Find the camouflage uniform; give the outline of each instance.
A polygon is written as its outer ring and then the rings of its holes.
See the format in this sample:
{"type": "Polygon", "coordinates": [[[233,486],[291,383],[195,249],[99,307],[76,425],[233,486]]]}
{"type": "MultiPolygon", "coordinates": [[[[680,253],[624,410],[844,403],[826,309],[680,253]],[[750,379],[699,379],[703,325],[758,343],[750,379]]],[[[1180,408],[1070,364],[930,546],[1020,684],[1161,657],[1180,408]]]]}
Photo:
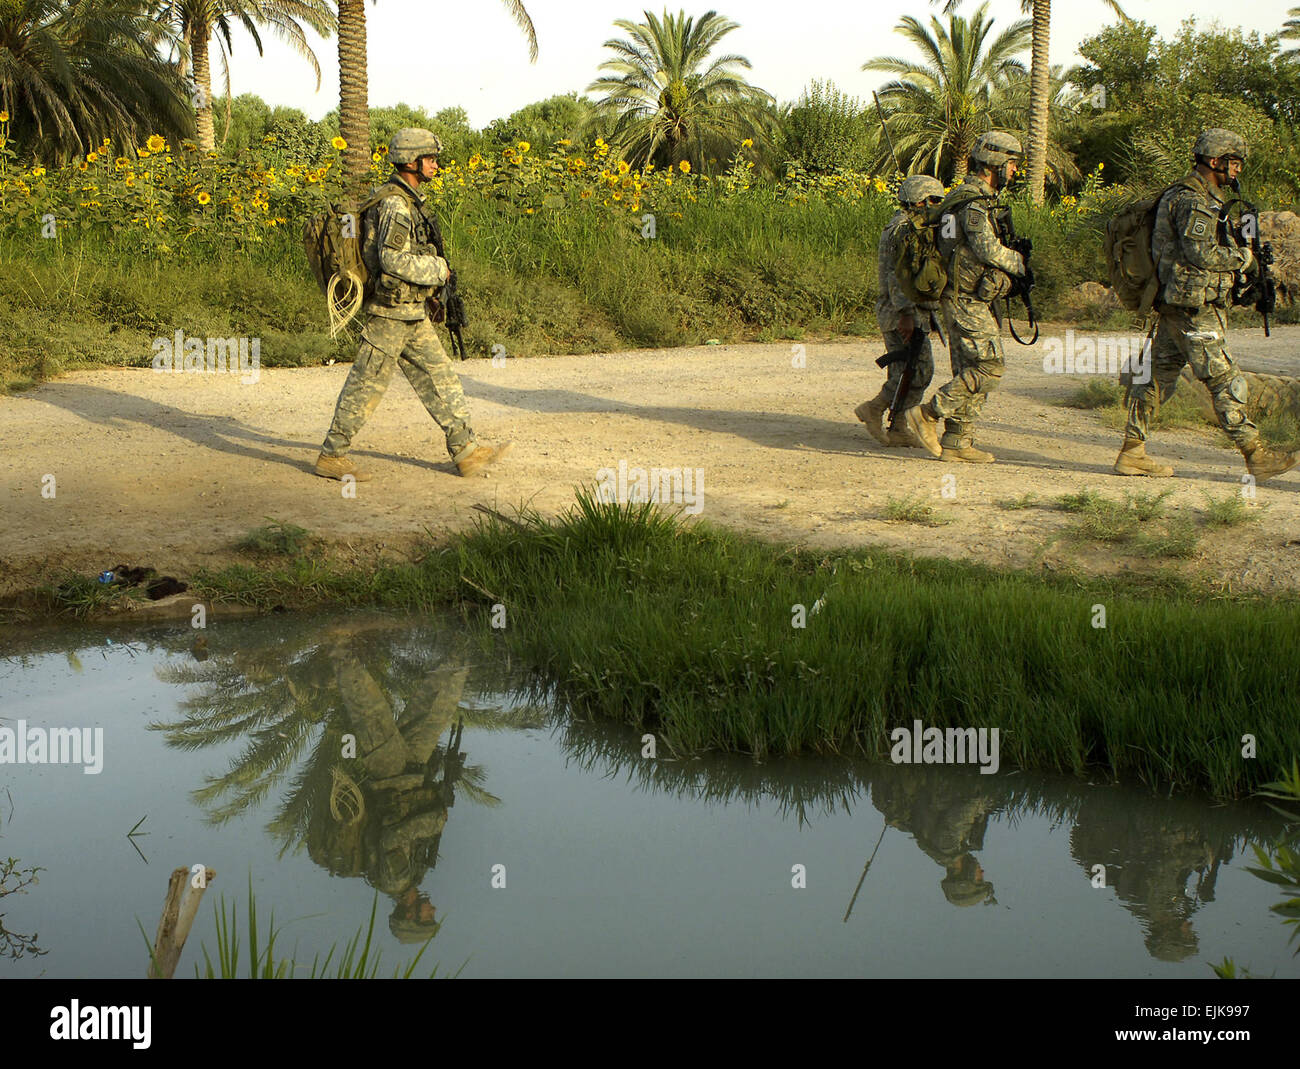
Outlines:
{"type": "Polygon", "coordinates": [[[1159,320],[1152,348],[1153,372],[1149,382],[1129,386],[1126,439],[1146,442],[1150,419],[1158,403],[1165,403],[1174,392],[1182,367],[1190,361],[1192,372],[1209,388],[1222,427],[1238,448],[1248,453],[1259,440],[1259,431],[1246,415],[1247,385],[1226,345],[1226,310],[1230,305],[1235,275],[1249,263],[1249,250],[1218,242],[1218,218],[1226,200],[1224,192],[1193,171],[1163,196],[1158,207],[1152,241],[1152,251],[1162,288],[1158,304],[1159,320]]]}
{"type": "MultiPolygon", "coordinates": [[[[934,363],[929,334],[929,318],[934,306],[913,304],[903,292],[897,280],[897,262],[899,254],[899,228],[907,224],[907,213],[900,209],[883,229],[878,248],[878,273],[879,295],[877,306],[877,319],[889,353],[905,350],[909,342],[898,329],[901,317],[912,315],[915,329],[923,334],[916,361],[912,384],[902,404],[902,410],[920,404],[934,374],[934,363]]],[[[904,372],[905,364],[897,362],[890,365],[883,393],[892,402],[904,372]]]]}
{"type": "Polygon", "coordinates": [[[431,322],[425,301],[448,279],[449,269],[430,244],[430,224],[425,214],[424,197],[395,171],[384,188],[393,190],[364,214],[362,254],[374,284],[374,292],[363,307],[368,317],[356,359],[339,396],[333,421],[321,451],[324,457],[343,456],[356,435],[382,399],[398,365],[444,434],[449,455],[458,463],[477,448],[461,384],[431,322]]]}
{"type": "Polygon", "coordinates": [[[1003,246],[989,214],[990,202],[996,195],[991,185],[980,177],[970,176],[951,192],[937,211],[944,220],[939,239],[940,250],[948,260],[948,284],[941,301],[954,378],[935,393],[930,402],[931,415],[947,422],[940,444],[946,449],[965,449],[973,445],[973,427],[989,393],[999,383],[1006,368],[999,323],[991,309],[991,303],[1009,293],[1011,275],[1023,275],[1024,265],[1021,255],[1003,246]]]}

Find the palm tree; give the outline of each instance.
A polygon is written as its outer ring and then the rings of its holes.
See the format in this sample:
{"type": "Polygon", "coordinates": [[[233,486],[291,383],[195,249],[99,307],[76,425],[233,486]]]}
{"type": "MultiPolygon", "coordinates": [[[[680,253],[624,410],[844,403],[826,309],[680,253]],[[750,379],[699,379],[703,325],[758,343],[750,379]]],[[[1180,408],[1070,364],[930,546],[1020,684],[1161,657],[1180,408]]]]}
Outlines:
{"type": "Polygon", "coordinates": [[[946,28],[932,15],[929,30],[913,16],[905,16],[894,30],[915,45],[923,55],[923,63],[896,57],[875,57],[861,68],[898,75],[879,90],[882,105],[888,108],[894,145],[904,166],[912,171],[923,170],[939,175],[951,168],[952,183],[963,180],[967,172],[967,158],[979,135],[990,129],[1017,125],[1010,85],[1026,74],[1024,64],[1015,57],[1030,45],[1030,20],[1019,20],[988,42],[995,21],[986,18],[987,1],[969,19],[950,13],[946,28]]]}
{"type": "Polygon", "coordinates": [[[309,61],[320,87],[320,66],[303,30],[303,23],[326,38],[336,28],[337,22],[328,0],[157,0],[152,6],[154,20],[180,37],[179,71],[184,78],[191,66],[199,147],[208,151],[216,147],[212,112],[211,72],[209,58],[209,42],[215,32],[226,77],[225,94],[228,102],[231,96],[227,58],[231,47],[232,25],[242,25],[252,37],[260,56],[263,48],[258,26],[268,27],[309,61]]]}
{"type": "MultiPolygon", "coordinates": [[[[1043,201],[1048,149],[1049,106],[1053,97],[1050,91],[1049,37],[1051,0],[1022,0],[1021,10],[1032,12],[1032,39],[1028,141],[1026,159],[1027,183],[1035,204],[1043,201]]],[[[1130,18],[1116,0],[1102,0],[1123,22],[1131,22],[1130,18]]]]}
{"type": "MultiPolygon", "coordinates": [[[[1032,25],[1028,131],[1025,166],[1027,184],[1035,203],[1042,203],[1048,162],[1049,108],[1057,94],[1051,90],[1051,68],[1049,60],[1050,10],[1051,0],[1021,0],[1021,11],[1031,13],[1032,25]]],[[[1102,0],[1123,22],[1132,21],[1116,0],[1102,0]]],[[[959,4],[961,0],[947,0],[943,8],[944,14],[951,13],[959,4]]]]}
{"type": "Polygon", "coordinates": [[[676,17],[665,12],[661,20],[646,10],[644,24],[619,19],[613,24],[629,35],[629,39],[610,39],[604,44],[618,55],[597,68],[610,73],[587,86],[587,91],[607,94],[596,104],[598,115],[617,117],[610,140],[634,166],[654,161],[671,165],[686,160],[698,169],[707,169],[709,159],[726,158],[743,137],[766,131],[765,110],[773,103],[770,94],[749,84],[740,72],[752,66],[745,57],[730,53],[709,61],[709,55],[721,39],[740,25],[710,10],[697,20],[681,11],[676,17]]]}
{"type": "MultiPolygon", "coordinates": [[[[1295,40],[1300,39],[1300,6],[1288,10],[1289,19],[1284,23],[1279,36],[1286,40],[1295,40]]],[[[1300,59],[1300,47],[1287,49],[1281,52],[1279,58],[1290,60],[1300,59]]]]}
{"type": "Polygon", "coordinates": [[[100,145],[104,136],[132,146],[154,131],[173,138],[191,136],[194,127],[181,81],[154,48],[155,29],[137,0],[82,0],[77,4],[60,0],[8,0],[0,5],[0,109],[11,114],[11,138],[31,154],[39,151],[45,160],[56,163],[100,145]]]}
{"type": "MultiPolygon", "coordinates": [[[[359,195],[368,175],[371,163],[367,68],[367,39],[364,0],[338,0],[338,26],[340,81],[340,133],[347,145],[343,157],[343,173],[354,187],[352,192],[359,195]]],[[[534,25],[521,0],[503,0],[508,11],[528,40],[530,62],[535,63],[538,55],[538,43],[534,25]]]]}

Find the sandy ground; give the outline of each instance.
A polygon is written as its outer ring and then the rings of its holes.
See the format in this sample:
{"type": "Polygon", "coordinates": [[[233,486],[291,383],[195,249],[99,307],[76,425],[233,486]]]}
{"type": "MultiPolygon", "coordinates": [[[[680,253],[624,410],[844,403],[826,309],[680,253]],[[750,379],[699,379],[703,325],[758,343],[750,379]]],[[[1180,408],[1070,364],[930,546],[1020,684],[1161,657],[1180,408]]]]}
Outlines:
{"type": "MultiPolygon", "coordinates": [[[[792,343],[710,346],[459,365],[478,435],[488,441],[515,439],[515,450],[486,478],[462,479],[454,472],[433,422],[401,375],[354,445],[353,458],[375,476],[347,499],[338,484],[310,473],[348,366],[263,371],[257,384],[243,385],[236,374],[166,374],[130,369],[75,373],[0,403],[0,593],[13,593],[69,567],[93,574],[123,562],[185,577],[197,567],[242,559],[232,544],[267,518],[297,524],[329,540],[346,559],[408,554],[426,531],[437,537],[472,524],[480,501],[508,513],[522,502],[549,514],[572,502],[575,485],[594,482],[604,467],[702,468],[702,518],[767,538],[819,546],[879,545],[1006,566],[1106,572],[1170,568],[1234,588],[1300,588],[1300,468],[1259,487],[1260,521],[1247,527],[1206,533],[1196,559],[1170,563],[1123,555],[1106,543],[1084,544],[1062,536],[1072,517],[1051,507],[1006,511],[997,502],[1035,491],[1044,502],[1088,486],[1117,497],[1126,491],[1174,487],[1173,511],[1200,520],[1206,490],[1220,496],[1239,490],[1244,465],[1209,429],[1160,433],[1150,451],[1176,467],[1174,480],[1123,479],[1109,473],[1121,438],[1094,413],[1055,406],[1081,379],[1043,373],[1041,351],[1007,343],[1008,373],[988,404],[979,443],[999,458],[995,465],[944,464],[917,450],[880,448],[853,417],[852,408],[879,388],[879,340],[805,342],[806,367],[796,368],[792,343]],[[886,521],[881,513],[888,500],[920,494],[955,521],[941,528],[886,521]],[[55,496],[41,496],[53,474],[55,496]]],[[[1233,333],[1232,348],[1246,369],[1300,375],[1300,327],[1289,327],[1265,341],[1259,329],[1233,333]]]]}

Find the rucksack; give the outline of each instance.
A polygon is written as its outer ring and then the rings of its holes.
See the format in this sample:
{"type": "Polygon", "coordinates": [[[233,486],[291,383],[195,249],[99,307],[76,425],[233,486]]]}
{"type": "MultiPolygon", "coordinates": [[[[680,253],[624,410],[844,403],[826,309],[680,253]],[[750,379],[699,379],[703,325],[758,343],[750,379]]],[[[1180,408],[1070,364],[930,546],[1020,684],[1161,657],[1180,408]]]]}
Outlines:
{"type": "Polygon", "coordinates": [[[931,208],[905,209],[905,221],[899,226],[899,253],[895,266],[895,272],[900,288],[910,302],[934,303],[939,300],[948,282],[947,259],[939,248],[938,235],[946,217],[977,200],[994,200],[986,195],[964,196],[950,203],[946,200],[941,204],[931,208]]]}
{"type": "Polygon", "coordinates": [[[938,218],[923,210],[905,210],[905,217],[898,227],[898,254],[895,266],[895,272],[899,287],[908,300],[914,303],[933,303],[938,301],[948,283],[947,266],[937,244],[938,218]]]}
{"type": "Polygon", "coordinates": [[[328,211],[309,219],[304,226],[304,244],[308,263],[327,302],[331,339],[355,317],[373,290],[373,283],[361,253],[363,221],[368,210],[394,191],[406,195],[399,187],[386,183],[354,211],[341,204],[332,204],[328,211]]]}
{"type": "Polygon", "coordinates": [[[1146,315],[1152,308],[1160,289],[1158,273],[1151,246],[1159,203],[1166,194],[1184,184],[1181,180],[1160,191],[1156,196],[1129,204],[1107,222],[1102,248],[1110,285],[1117,298],[1126,309],[1146,315]]]}

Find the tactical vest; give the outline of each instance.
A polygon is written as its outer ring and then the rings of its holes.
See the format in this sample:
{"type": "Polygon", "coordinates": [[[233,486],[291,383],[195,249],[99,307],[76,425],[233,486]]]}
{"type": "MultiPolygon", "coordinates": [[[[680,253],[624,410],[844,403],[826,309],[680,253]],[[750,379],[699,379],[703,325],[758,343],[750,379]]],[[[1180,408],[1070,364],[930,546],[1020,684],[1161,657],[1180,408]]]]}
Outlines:
{"type": "Polygon", "coordinates": [[[363,250],[371,280],[369,296],[371,303],[388,308],[419,305],[437,292],[438,287],[416,285],[382,270],[376,234],[379,203],[391,195],[400,196],[407,205],[411,220],[411,227],[404,252],[413,252],[417,246],[426,246],[432,251],[436,226],[410,189],[400,182],[391,180],[376,190],[363,207],[362,214],[367,236],[363,250]]]}

